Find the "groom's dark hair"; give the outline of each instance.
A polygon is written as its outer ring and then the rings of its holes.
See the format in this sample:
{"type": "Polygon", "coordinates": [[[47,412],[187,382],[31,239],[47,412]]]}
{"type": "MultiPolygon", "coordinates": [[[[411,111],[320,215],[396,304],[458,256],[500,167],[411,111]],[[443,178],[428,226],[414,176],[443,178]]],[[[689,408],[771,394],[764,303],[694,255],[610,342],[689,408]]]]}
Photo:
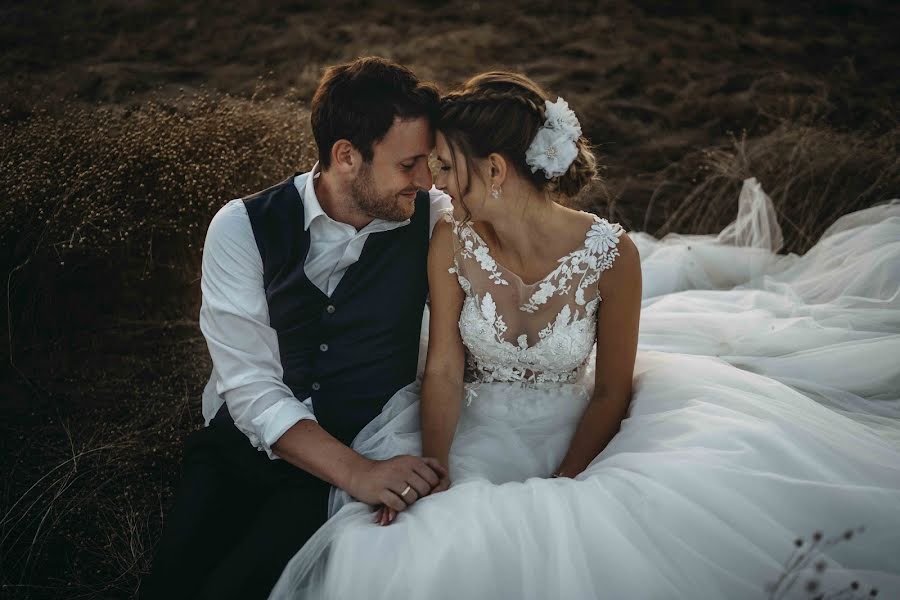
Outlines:
{"type": "Polygon", "coordinates": [[[363,57],[346,64],[331,66],[325,72],[313,97],[311,105],[311,126],[318,148],[320,168],[324,171],[330,167],[332,147],[337,140],[346,139],[361,153],[364,161],[370,162],[374,155],[373,146],[387,134],[396,117],[407,119],[426,117],[433,126],[436,121],[440,94],[437,86],[429,82],[420,81],[411,70],[390,60],[378,57],[363,57]]]}

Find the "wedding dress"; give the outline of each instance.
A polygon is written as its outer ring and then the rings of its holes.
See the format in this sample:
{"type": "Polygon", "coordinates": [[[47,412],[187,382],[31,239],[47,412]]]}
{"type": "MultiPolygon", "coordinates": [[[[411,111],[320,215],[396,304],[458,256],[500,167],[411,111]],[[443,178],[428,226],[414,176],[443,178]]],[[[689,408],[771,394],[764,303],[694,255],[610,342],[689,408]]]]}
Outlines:
{"type": "MultiPolygon", "coordinates": [[[[548,478],[563,456],[593,389],[598,279],[615,260],[621,227],[596,217],[580,248],[561,259],[556,271],[530,286],[492,259],[486,244],[468,224],[452,223],[460,241],[453,268],[466,295],[459,323],[466,350],[465,399],[450,455],[451,489],[417,501],[387,526],[374,525],[372,508],[333,488],[329,520],[290,561],[273,590],[271,598],[489,598],[493,599],[600,598],[766,598],[801,537],[807,550],[815,530],[825,535],[810,557],[827,562],[823,573],[804,561],[785,597],[808,597],[804,587],[815,576],[819,591],[837,591],[856,579],[863,593],[876,586],[880,597],[900,596],[900,200],[841,216],[806,255],[778,255],[782,240],[773,205],[755,180],[750,179],[741,192],[737,219],[718,235],[668,235],[660,240],[641,232],[628,233],[641,252],[644,294],[632,400],[620,431],[586,469],[574,478],[548,478]]],[[[375,459],[420,452],[418,380],[398,392],[352,444],[358,452],[375,459]]]]}

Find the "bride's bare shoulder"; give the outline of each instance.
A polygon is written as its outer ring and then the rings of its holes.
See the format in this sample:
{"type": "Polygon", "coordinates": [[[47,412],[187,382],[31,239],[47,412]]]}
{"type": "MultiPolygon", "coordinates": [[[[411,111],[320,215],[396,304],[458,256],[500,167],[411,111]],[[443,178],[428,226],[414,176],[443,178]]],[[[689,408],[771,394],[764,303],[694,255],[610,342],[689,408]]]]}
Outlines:
{"type": "Polygon", "coordinates": [[[595,222],[596,216],[594,213],[567,207],[563,207],[564,209],[563,214],[568,225],[568,228],[574,232],[581,230],[582,231],[590,227],[595,222]]]}
{"type": "Polygon", "coordinates": [[[429,277],[434,278],[439,273],[443,275],[452,271],[454,264],[453,258],[455,246],[454,239],[456,235],[454,228],[455,224],[451,215],[447,214],[442,214],[433,227],[428,250],[428,261],[429,277]]]}

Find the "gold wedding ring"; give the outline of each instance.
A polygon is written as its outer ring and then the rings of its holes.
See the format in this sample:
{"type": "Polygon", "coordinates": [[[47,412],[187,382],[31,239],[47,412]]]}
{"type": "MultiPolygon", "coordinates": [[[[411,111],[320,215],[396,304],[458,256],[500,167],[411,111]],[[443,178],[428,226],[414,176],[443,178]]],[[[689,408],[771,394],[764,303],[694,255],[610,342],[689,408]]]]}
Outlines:
{"type": "Polygon", "coordinates": [[[400,496],[402,497],[406,495],[411,489],[411,487],[412,486],[408,485],[407,486],[403,492],[401,492],[400,496]]]}

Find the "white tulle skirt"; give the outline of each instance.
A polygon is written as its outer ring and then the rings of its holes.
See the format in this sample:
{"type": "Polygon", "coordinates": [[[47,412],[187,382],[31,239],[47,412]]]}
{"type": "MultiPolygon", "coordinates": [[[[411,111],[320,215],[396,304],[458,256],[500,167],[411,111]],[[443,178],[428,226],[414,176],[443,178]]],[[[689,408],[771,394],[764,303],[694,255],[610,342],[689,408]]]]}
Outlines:
{"type": "MultiPolygon", "coordinates": [[[[900,595],[900,200],[841,217],[806,255],[777,255],[782,239],[771,203],[754,180],[747,180],[740,197],[738,219],[718,235],[654,237],[629,231],[642,253],[644,296],[632,402],[619,432],[583,473],[572,479],[547,479],[562,458],[592,391],[592,369],[580,383],[530,386],[496,383],[479,385],[476,398],[463,411],[450,454],[451,489],[422,499],[385,527],[372,523],[372,508],[333,489],[330,519],[288,563],[271,598],[457,599],[636,598],[767,598],[768,588],[811,544],[813,531],[824,534],[809,556],[827,563],[823,572],[804,560],[784,597],[810,597],[804,587],[815,578],[819,592],[834,592],[858,580],[860,597],[875,586],[883,599],[900,595]],[[794,539],[803,537],[804,545],[795,553],[794,539]]],[[[356,450],[375,459],[420,452],[418,381],[398,392],[353,442],[356,450]]]]}

